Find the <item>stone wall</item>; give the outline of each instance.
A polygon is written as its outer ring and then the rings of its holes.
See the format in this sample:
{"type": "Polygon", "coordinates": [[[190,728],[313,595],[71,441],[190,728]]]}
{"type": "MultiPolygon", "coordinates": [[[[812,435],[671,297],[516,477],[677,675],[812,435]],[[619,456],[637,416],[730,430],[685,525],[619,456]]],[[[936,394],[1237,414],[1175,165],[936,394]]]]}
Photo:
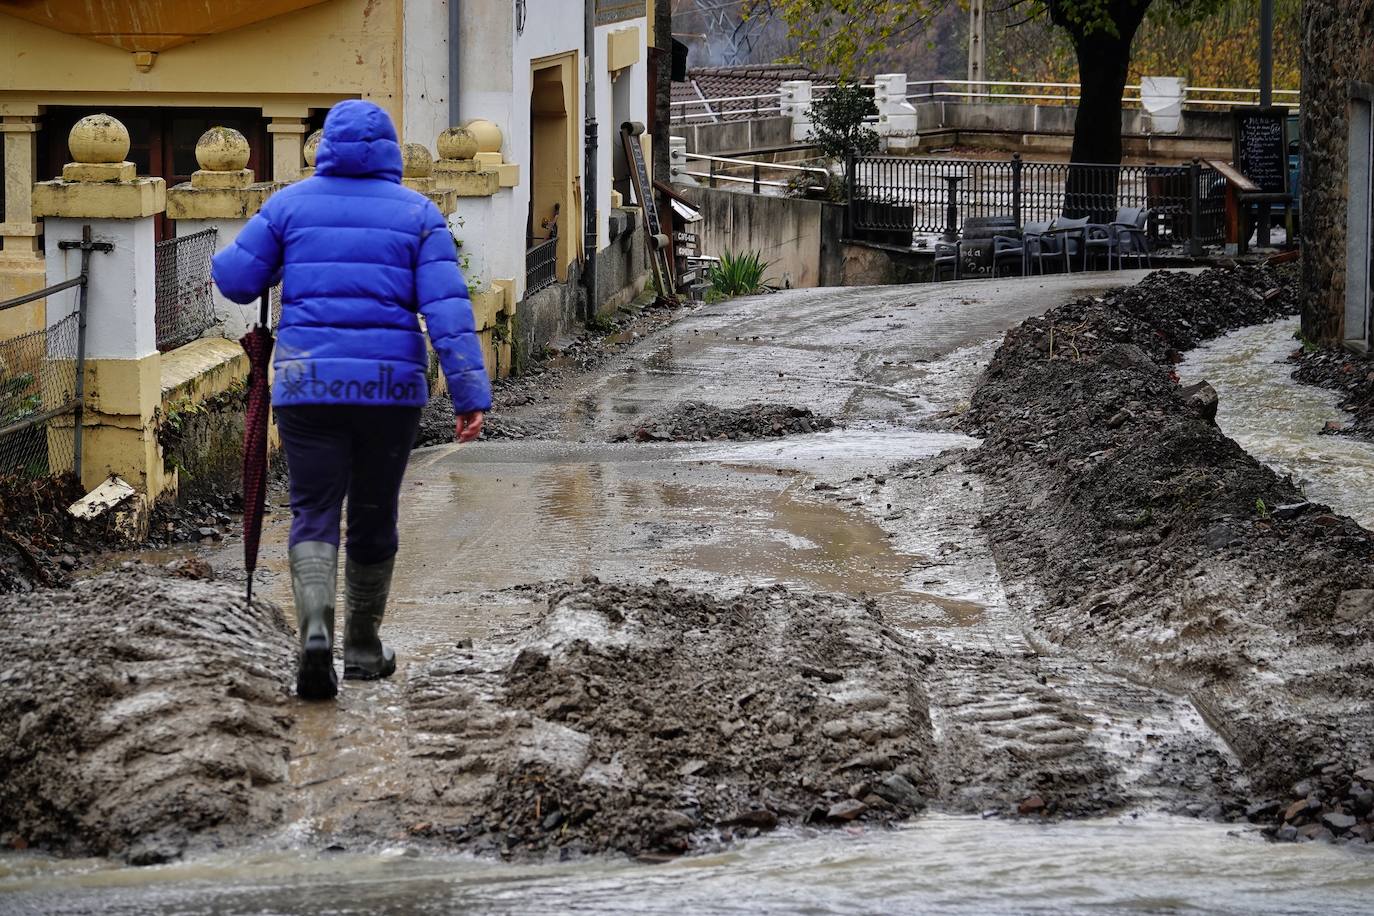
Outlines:
{"type": "Polygon", "coordinates": [[[1303,309],[1303,333],[1308,339],[1338,345],[1344,337],[1346,249],[1346,225],[1350,192],[1348,181],[1349,110],[1356,83],[1374,84],[1374,0],[1327,0],[1303,3],[1302,131],[1303,309]]]}

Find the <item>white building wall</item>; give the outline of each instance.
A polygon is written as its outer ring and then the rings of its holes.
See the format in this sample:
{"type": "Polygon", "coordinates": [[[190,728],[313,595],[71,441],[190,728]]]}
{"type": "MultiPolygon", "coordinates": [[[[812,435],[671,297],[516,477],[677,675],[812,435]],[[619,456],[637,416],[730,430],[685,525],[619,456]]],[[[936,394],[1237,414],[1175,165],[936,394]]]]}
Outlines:
{"type": "MultiPolygon", "coordinates": [[[[570,91],[577,149],[576,171],[579,194],[585,153],[582,149],[585,114],[585,25],[583,4],[564,0],[528,0],[523,30],[518,34],[511,0],[463,0],[461,34],[459,103],[462,120],[487,119],[502,128],[504,161],[520,165],[520,183],[489,198],[459,199],[454,231],[464,240],[473,275],[482,280],[515,279],[517,299],[524,296],[526,219],[531,195],[530,99],[532,62],[572,52],[577,53],[576,84],[570,91]]],[[[606,41],[610,32],[629,27],[639,29],[641,42],[647,44],[647,20],[639,19],[596,28],[595,68],[599,146],[598,151],[599,247],[604,248],[608,234],[615,144],[620,142],[613,108],[611,75],[606,69],[606,41]]],[[[633,120],[647,121],[647,48],[641,46],[640,59],[621,77],[633,82],[633,120]]]]}
{"type": "Polygon", "coordinates": [[[647,20],[641,19],[598,27],[596,31],[596,112],[598,123],[598,175],[597,190],[599,202],[598,250],[606,248],[608,243],[614,156],[615,150],[621,143],[619,119],[614,109],[613,81],[630,80],[630,120],[646,124],[648,119],[647,90],[647,20]],[[628,28],[637,31],[637,43],[640,48],[640,59],[631,66],[623,69],[617,78],[607,70],[608,35],[628,28]]]}
{"type": "Polygon", "coordinates": [[[449,67],[448,58],[449,36],[448,0],[404,0],[404,44],[402,100],[402,123],[399,127],[402,142],[415,142],[426,146],[433,154],[438,135],[449,126],[449,67]]]}

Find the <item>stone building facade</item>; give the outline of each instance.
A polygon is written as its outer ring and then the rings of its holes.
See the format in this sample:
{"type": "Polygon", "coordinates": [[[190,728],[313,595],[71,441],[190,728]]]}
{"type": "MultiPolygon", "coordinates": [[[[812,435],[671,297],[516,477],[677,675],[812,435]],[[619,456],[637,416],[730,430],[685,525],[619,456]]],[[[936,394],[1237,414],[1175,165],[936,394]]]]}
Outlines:
{"type": "Polygon", "coordinates": [[[1368,351],[1374,331],[1374,221],[1371,216],[1374,197],[1374,43],[1374,0],[1324,0],[1303,4],[1302,128],[1303,334],[1310,340],[1368,351]]]}

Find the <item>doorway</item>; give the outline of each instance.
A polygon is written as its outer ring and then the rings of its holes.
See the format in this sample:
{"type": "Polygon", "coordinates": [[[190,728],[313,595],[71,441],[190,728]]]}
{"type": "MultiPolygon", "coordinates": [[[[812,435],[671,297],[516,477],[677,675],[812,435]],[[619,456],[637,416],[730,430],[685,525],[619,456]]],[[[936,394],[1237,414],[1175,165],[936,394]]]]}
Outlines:
{"type": "Polygon", "coordinates": [[[578,216],[581,212],[575,192],[576,181],[579,174],[579,147],[577,142],[576,69],[576,51],[533,62],[530,107],[531,187],[529,231],[531,248],[556,238],[556,276],[559,281],[567,281],[569,266],[578,251],[581,228],[578,216]]]}

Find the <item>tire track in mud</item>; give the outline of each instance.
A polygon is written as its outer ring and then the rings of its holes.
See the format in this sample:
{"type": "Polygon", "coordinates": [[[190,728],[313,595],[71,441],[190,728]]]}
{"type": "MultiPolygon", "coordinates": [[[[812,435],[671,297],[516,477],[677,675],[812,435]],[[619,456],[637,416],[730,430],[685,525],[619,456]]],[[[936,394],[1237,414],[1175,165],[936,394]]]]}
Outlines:
{"type": "Polygon", "coordinates": [[[79,582],[70,589],[0,597],[0,710],[0,843],[14,847],[34,846],[70,854],[119,856],[139,865],[175,859],[191,845],[231,840],[276,825],[283,813],[292,708],[287,686],[292,675],[293,636],[278,608],[263,601],[247,607],[237,587],[136,571],[119,571],[79,582]]]}
{"type": "Polygon", "coordinates": [[[921,622],[913,633],[932,651],[926,684],[935,744],[932,766],[939,805],[955,811],[1006,814],[1057,814],[1082,816],[1130,811],[1153,811],[1212,816],[1237,812],[1236,789],[1244,785],[1235,756],[1204,721],[1187,696],[1132,680],[1112,658],[1088,653],[1066,653],[1034,635],[1035,604],[1044,600],[1031,582],[1007,590],[982,523],[987,482],[962,464],[974,452],[956,451],[894,470],[879,488],[856,495],[860,502],[883,518],[902,552],[934,558],[912,574],[944,576],[932,584],[953,599],[976,601],[984,610],[969,621],[921,622]],[[904,508],[899,528],[886,510],[888,506],[904,508]]]}

